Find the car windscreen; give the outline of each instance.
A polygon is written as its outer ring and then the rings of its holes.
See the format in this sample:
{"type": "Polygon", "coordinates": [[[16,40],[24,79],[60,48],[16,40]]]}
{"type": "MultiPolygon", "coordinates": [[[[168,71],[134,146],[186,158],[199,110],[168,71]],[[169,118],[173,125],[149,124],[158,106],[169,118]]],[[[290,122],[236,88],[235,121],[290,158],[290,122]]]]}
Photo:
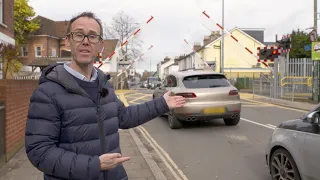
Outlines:
{"type": "Polygon", "coordinates": [[[222,87],[226,87],[230,86],[230,84],[224,75],[210,74],[206,74],[204,75],[195,75],[184,77],[183,82],[183,83],[185,87],[190,89],[201,88],[209,88],[222,87]]]}
{"type": "Polygon", "coordinates": [[[157,82],[158,80],[158,78],[148,78],[149,82],[157,82]]]}

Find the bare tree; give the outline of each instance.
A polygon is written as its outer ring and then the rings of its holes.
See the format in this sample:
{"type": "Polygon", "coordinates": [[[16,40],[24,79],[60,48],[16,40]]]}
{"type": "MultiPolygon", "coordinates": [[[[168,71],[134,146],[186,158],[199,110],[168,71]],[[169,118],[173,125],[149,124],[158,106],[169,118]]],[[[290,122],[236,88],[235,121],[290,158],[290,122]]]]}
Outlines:
{"type": "MultiPolygon", "coordinates": [[[[136,20],[123,12],[124,11],[120,11],[113,17],[112,22],[109,26],[105,24],[104,38],[109,39],[119,39],[121,43],[122,43],[130,37],[140,26],[140,24],[136,22],[136,20]]],[[[127,54],[123,60],[129,61],[127,60],[132,60],[134,59],[141,54],[141,51],[143,42],[140,38],[138,33],[135,37],[130,40],[122,49],[123,55],[127,54]]]]}

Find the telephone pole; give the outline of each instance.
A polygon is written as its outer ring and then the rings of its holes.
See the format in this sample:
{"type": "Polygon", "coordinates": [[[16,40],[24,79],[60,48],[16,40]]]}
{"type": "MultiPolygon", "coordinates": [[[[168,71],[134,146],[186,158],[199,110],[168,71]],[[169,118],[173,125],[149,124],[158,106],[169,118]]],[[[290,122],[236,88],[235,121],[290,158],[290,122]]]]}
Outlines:
{"type": "MultiPolygon", "coordinates": [[[[313,61],[313,101],[316,103],[320,102],[319,101],[319,65],[318,61],[314,60],[313,61]]],[[[318,18],[317,17],[318,14],[317,9],[317,0],[314,0],[314,28],[316,36],[317,38],[317,22],[318,18]]]]}

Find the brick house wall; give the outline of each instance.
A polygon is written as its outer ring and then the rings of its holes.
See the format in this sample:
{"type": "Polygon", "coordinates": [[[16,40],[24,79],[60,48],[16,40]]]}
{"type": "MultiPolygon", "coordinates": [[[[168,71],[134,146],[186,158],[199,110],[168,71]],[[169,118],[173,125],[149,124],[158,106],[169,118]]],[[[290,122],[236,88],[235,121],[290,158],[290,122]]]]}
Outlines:
{"type": "Polygon", "coordinates": [[[5,108],[5,161],[9,160],[24,146],[25,129],[30,99],[31,96],[38,84],[38,80],[0,80],[0,101],[4,102],[5,108]]]}
{"type": "Polygon", "coordinates": [[[53,56],[52,48],[53,50],[54,48],[56,52],[56,56],[59,56],[60,47],[58,39],[49,37],[50,36],[33,36],[28,39],[28,44],[23,47],[27,47],[28,51],[28,55],[29,56],[20,58],[23,59],[20,61],[24,64],[28,64],[35,60],[36,58],[36,47],[39,46],[41,47],[41,55],[42,57],[49,56],[53,56]]]}
{"type": "Polygon", "coordinates": [[[0,24],[0,32],[4,33],[6,35],[12,38],[14,37],[14,28],[13,30],[14,25],[13,21],[14,15],[14,0],[3,0],[3,22],[4,23],[0,24]]]}

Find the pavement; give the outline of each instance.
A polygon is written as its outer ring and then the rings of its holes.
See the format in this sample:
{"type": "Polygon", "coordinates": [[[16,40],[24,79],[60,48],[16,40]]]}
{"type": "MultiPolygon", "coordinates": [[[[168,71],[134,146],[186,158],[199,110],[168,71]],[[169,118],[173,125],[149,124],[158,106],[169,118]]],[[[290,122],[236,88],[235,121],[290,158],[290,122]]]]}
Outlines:
{"type": "Polygon", "coordinates": [[[309,111],[310,110],[315,106],[318,104],[316,104],[304,102],[291,101],[287,100],[271,98],[263,96],[251,94],[252,93],[241,93],[241,96],[247,98],[258,101],[263,102],[279,105],[293,108],[297,109],[301,109],[309,111]]]}

